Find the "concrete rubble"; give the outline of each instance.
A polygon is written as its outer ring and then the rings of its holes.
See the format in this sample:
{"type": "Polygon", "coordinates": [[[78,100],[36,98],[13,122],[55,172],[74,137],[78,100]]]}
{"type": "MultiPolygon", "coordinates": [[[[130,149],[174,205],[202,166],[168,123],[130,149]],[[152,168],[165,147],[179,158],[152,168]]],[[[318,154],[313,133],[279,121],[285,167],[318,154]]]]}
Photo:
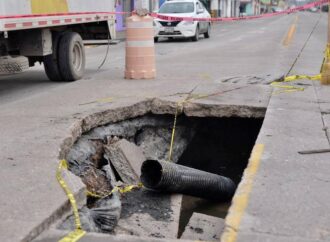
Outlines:
{"type": "MultiPolygon", "coordinates": [[[[165,116],[161,119],[149,115],[96,128],[82,136],[76,143],[68,154],[69,169],[81,178],[89,191],[98,195],[107,195],[113,187],[121,183],[130,185],[139,183],[141,165],[146,159],[145,154],[150,158],[164,157],[168,155],[173,119],[165,116]],[[159,153],[153,152],[159,149],[159,153]]],[[[109,197],[105,197],[95,202],[95,198],[90,198],[88,204],[79,210],[84,230],[90,232],[102,232],[120,235],[134,235],[146,237],[177,239],[178,234],[182,201],[182,195],[174,195],[157,193],[142,189],[135,189],[122,195],[116,193],[109,197]]],[[[175,151],[179,154],[173,159],[177,161],[186,148],[194,133],[179,123],[175,151]]],[[[59,229],[74,229],[73,216],[69,216],[63,223],[58,226],[59,229]]]]}
{"type": "Polygon", "coordinates": [[[124,139],[123,139],[113,143],[105,146],[105,156],[114,167],[124,183],[129,184],[139,184],[140,171],[143,161],[145,161],[145,157],[141,148],[130,142],[124,139]]]}
{"type": "Polygon", "coordinates": [[[193,240],[210,241],[219,241],[225,225],[224,219],[216,217],[198,213],[193,213],[193,214],[188,223],[181,237],[181,239],[193,240]]]}
{"type": "Polygon", "coordinates": [[[121,216],[118,225],[115,229],[115,234],[120,235],[135,235],[135,236],[159,238],[176,239],[178,235],[182,199],[182,195],[159,194],[142,189],[140,190],[128,193],[122,197],[122,201],[123,207],[121,216]]]}
{"type": "MultiPolygon", "coordinates": [[[[70,170],[81,178],[90,192],[100,195],[107,195],[116,186],[134,185],[140,182],[141,164],[148,159],[159,159],[168,160],[173,124],[173,116],[146,114],[146,115],[103,125],[83,134],[78,141],[74,144],[67,157],[70,170]]],[[[183,206],[183,196],[159,193],[142,188],[100,199],[89,198],[87,205],[80,210],[83,227],[86,231],[109,233],[116,235],[132,235],[142,237],[177,239],[188,220],[181,221],[183,206]]],[[[192,118],[180,115],[177,120],[177,124],[175,132],[175,144],[173,148],[172,162],[191,162],[189,166],[207,169],[207,165],[213,163],[217,166],[214,171],[222,173],[223,169],[218,167],[224,165],[223,161],[232,161],[229,156],[223,157],[212,151],[224,146],[231,146],[230,140],[234,140],[234,135],[231,131],[231,125],[227,126],[229,120],[223,120],[192,118]],[[232,139],[223,139],[227,134],[220,132],[223,128],[231,134],[232,139]],[[204,158],[207,162],[200,162],[204,158]],[[190,156],[187,151],[195,156],[190,156]]],[[[74,229],[72,216],[57,228],[66,229],[74,229]]],[[[248,125],[250,131],[253,127],[243,119],[239,122],[235,119],[241,130],[240,137],[248,125]]],[[[210,220],[200,220],[204,223],[208,222],[208,226],[212,228],[210,220]]],[[[254,128],[258,130],[259,122],[254,128]]],[[[220,237],[214,233],[212,237],[220,237]]],[[[192,107],[188,103],[186,107],[192,107]]],[[[209,90],[198,90],[208,92],[209,90]]],[[[241,161],[237,156],[236,160],[241,161]]]]}

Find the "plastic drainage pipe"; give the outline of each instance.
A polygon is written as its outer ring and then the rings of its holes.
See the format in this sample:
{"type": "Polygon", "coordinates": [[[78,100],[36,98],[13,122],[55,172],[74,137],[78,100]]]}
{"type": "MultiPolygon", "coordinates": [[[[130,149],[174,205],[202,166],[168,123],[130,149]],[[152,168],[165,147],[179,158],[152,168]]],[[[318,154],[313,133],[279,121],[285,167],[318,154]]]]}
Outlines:
{"type": "Polygon", "coordinates": [[[147,160],[142,164],[141,171],[141,181],[145,187],[154,190],[177,193],[180,193],[212,200],[221,201],[227,201],[231,199],[234,194],[236,187],[235,183],[229,178],[180,165],[171,162],[151,160],[147,160]]]}

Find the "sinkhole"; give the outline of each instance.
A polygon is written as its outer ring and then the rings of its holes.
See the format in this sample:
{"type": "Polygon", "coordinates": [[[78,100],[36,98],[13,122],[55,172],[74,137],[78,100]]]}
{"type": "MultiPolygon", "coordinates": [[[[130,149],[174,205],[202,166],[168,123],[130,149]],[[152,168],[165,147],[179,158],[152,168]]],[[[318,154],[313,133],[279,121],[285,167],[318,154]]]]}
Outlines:
{"type": "MultiPolygon", "coordinates": [[[[183,114],[178,116],[176,125],[172,155],[169,155],[174,121],[173,115],[157,115],[149,113],[145,115],[97,127],[82,135],[73,146],[67,156],[70,171],[79,176],[92,196],[88,196],[86,205],[79,210],[83,228],[85,231],[106,233],[117,235],[133,235],[141,237],[148,237],[174,239],[201,239],[210,241],[219,239],[221,235],[221,230],[230,205],[230,201],[221,202],[185,195],[154,191],[144,188],[134,188],[124,193],[116,192],[109,196],[105,196],[117,186],[123,187],[127,184],[133,184],[136,178],[129,172],[133,172],[126,165],[114,160],[135,159],[170,161],[182,165],[229,178],[238,186],[263,122],[263,118],[248,118],[232,117],[226,118],[204,117],[189,117],[183,114]],[[205,239],[206,232],[209,236],[205,239]],[[93,196],[98,193],[99,197],[93,196]]],[[[69,216],[59,225],[59,229],[74,229],[74,216],[69,216]]],[[[152,179],[157,180],[160,175],[160,171],[154,173],[152,179]]]]}

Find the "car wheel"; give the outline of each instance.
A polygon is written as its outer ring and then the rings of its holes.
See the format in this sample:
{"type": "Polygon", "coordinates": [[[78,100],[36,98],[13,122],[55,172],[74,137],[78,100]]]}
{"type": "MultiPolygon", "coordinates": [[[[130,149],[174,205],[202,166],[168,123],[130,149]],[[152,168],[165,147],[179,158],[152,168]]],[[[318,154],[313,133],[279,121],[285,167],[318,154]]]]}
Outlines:
{"type": "Polygon", "coordinates": [[[206,38],[210,38],[211,27],[209,23],[208,25],[207,32],[204,33],[204,37],[206,38]]]}
{"type": "Polygon", "coordinates": [[[154,42],[158,42],[159,40],[159,38],[158,37],[154,37],[154,42]]]}
{"type": "Polygon", "coordinates": [[[192,37],[192,41],[198,41],[199,39],[200,32],[199,31],[199,25],[196,26],[195,36],[192,37]]]}

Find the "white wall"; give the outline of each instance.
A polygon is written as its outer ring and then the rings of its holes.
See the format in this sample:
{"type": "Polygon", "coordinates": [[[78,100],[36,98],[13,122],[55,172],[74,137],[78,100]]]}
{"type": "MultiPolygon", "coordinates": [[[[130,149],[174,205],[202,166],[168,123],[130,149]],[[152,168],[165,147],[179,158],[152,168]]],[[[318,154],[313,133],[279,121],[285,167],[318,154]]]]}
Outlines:
{"type": "Polygon", "coordinates": [[[219,8],[218,0],[211,0],[211,10],[216,10],[216,12],[219,8]]]}
{"type": "Polygon", "coordinates": [[[30,0],[0,0],[0,15],[16,15],[29,14],[31,13],[31,9],[30,0]]]}
{"type": "Polygon", "coordinates": [[[227,4],[226,17],[231,17],[231,12],[232,4],[232,0],[227,0],[227,4]]]}
{"type": "Polygon", "coordinates": [[[89,11],[91,12],[98,11],[103,12],[110,11],[114,11],[115,0],[66,0],[68,1],[69,11],[76,12],[85,12],[89,11]]]}
{"type": "MultiPolygon", "coordinates": [[[[115,0],[67,0],[68,2],[69,10],[72,12],[82,12],[93,11],[91,12],[98,11],[102,12],[107,11],[114,11],[114,8],[115,0]]],[[[0,15],[16,15],[31,14],[31,1],[29,0],[0,0],[0,15]]]]}
{"type": "Polygon", "coordinates": [[[211,10],[217,10],[215,11],[221,10],[221,16],[224,17],[234,17],[239,16],[239,10],[240,0],[211,0],[211,10]]]}

